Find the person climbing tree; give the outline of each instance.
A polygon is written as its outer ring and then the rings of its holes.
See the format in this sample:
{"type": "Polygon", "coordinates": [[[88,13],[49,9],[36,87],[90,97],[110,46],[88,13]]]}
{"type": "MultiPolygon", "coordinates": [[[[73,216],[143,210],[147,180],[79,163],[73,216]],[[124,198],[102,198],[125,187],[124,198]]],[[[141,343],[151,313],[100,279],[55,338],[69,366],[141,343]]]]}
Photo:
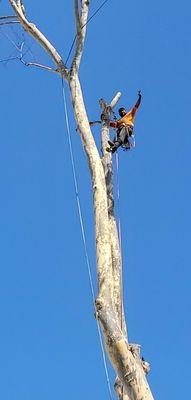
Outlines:
{"type": "MultiPolygon", "coordinates": [[[[140,345],[129,343],[123,306],[121,245],[118,232],[114,209],[114,198],[112,160],[105,152],[109,135],[109,125],[117,129],[117,140],[110,146],[112,153],[126,141],[122,137],[122,128],[126,127],[127,140],[130,141],[130,127],[132,137],[134,116],[140,104],[141,96],[139,91],[139,98],[133,109],[126,113],[125,109],[120,110],[120,119],[116,121],[110,121],[110,116],[121,95],[119,91],[108,105],[102,98],[100,104],[102,111],[101,121],[97,121],[102,124],[101,130],[102,144],[102,155],[100,156],[90,128],[85,105],[83,92],[79,76],[79,70],[83,53],[87,25],[108,0],[104,1],[94,13],[89,17],[90,0],[74,0],[74,7],[76,24],[76,33],[67,58],[66,63],[48,38],[39,30],[38,26],[28,20],[23,7],[24,0],[8,0],[15,14],[10,22],[19,23],[25,32],[32,36],[47,53],[55,65],[51,67],[34,62],[25,63],[20,47],[16,46],[19,52],[18,58],[23,64],[38,67],[58,74],[61,78],[62,92],[65,115],[66,129],[68,138],[76,199],[84,247],[85,256],[97,323],[98,335],[100,342],[104,367],[110,398],[113,398],[107,366],[105,359],[104,347],[102,339],[102,333],[104,339],[106,351],[117,376],[115,386],[118,400],[154,400],[153,396],[146,378],[149,369],[149,365],[145,360],[140,358],[140,345]],[[82,144],[87,157],[92,186],[94,215],[97,273],[98,279],[98,292],[96,297],[94,291],[88,248],[86,244],[86,237],[81,209],[76,171],[75,160],[73,155],[72,138],[68,114],[66,96],[64,86],[64,79],[68,85],[73,110],[82,144]],[[69,67],[67,62],[74,45],[75,47],[74,54],[69,67]]],[[[13,17],[8,15],[8,19],[13,17]]]]}
{"type": "Polygon", "coordinates": [[[140,91],[138,91],[138,99],[136,103],[132,109],[130,111],[126,112],[125,108],[121,107],[118,111],[121,118],[115,121],[110,121],[110,126],[116,129],[117,129],[116,138],[115,136],[114,141],[108,141],[110,147],[107,147],[106,150],[113,153],[121,146],[124,146],[127,150],[135,146],[134,135],[133,136],[134,121],[135,115],[140,105],[142,96],[140,91]]]}

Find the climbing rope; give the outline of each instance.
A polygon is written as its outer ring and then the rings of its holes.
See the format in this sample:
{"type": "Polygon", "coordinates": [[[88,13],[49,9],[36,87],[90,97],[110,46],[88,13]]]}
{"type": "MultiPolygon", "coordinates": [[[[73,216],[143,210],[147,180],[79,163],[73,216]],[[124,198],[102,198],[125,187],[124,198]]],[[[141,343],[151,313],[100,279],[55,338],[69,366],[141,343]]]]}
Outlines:
{"type": "MultiPolygon", "coordinates": [[[[105,0],[88,19],[86,23],[87,24],[85,24],[80,28],[82,29],[91,21],[102,8],[109,0],[105,0]]],[[[65,64],[67,67],[67,63],[69,59],[75,43],[77,38],[77,33],[74,37],[70,48],[66,59],[65,64]]]]}
{"type": "Polygon", "coordinates": [[[122,258],[122,242],[121,227],[120,210],[120,190],[119,173],[119,157],[117,151],[116,153],[116,158],[115,156],[116,162],[117,180],[117,199],[118,217],[117,226],[118,226],[119,244],[120,246],[121,256],[122,258]]]}
{"type": "MultiPolygon", "coordinates": [[[[119,171],[119,157],[117,151],[116,154],[116,158],[115,156],[116,166],[117,184],[117,207],[118,215],[117,224],[118,230],[119,242],[121,258],[121,283],[120,281],[121,287],[121,329],[123,332],[123,287],[122,268],[122,239],[121,228],[120,209],[120,190],[119,171]]],[[[124,399],[124,388],[122,385],[122,400],[124,399]]]]}
{"type": "Polygon", "coordinates": [[[119,157],[117,151],[116,154],[116,158],[115,156],[116,166],[117,185],[117,225],[118,231],[119,243],[121,258],[121,329],[123,332],[123,284],[122,267],[122,260],[123,262],[122,253],[122,239],[121,228],[120,209],[120,190],[119,171],[119,157]]]}
{"type": "MultiPolygon", "coordinates": [[[[62,79],[62,94],[64,106],[65,121],[66,123],[68,141],[72,171],[75,191],[76,197],[77,207],[80,225],[83,243],[86,262],[91,292],[94,308],[96,312],[95,303],[95,299],[96,299],[93,285],[93,281],[89,257],[87,249],[87,244],[84,225],[83,219],[80,199],[78,187],[78,182],[77,178],[75,162],[73,149],[72,138],[69,121],[67,104],[63,76],[62,79]]],[[[113,398],[110,380],[106,361],[106,357],[103,342],[101,331],[98,321],[96,319],[98,334],[101,350],[103,362],[106,378],[110,399],[113,400],[113,398]]]]}

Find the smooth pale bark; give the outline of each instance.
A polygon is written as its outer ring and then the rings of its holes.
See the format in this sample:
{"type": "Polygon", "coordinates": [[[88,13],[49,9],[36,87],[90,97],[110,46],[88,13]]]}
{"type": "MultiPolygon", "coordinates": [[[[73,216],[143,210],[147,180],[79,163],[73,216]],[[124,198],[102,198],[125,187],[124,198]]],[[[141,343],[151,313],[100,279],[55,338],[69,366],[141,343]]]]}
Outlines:
{"type": "Polygon", "coordinates": [[[76,119],[79,129],[84,147],[88,158],[92,179],[96,240],[99,293],[96,302],[97,317],[101,325],[105,340],[106,350],[119,378],[131,400],[153,400],[145,375],[140,358],[134,356],[128,346],[127,338],[123,334],[118,319],[116,322],[116,314],[114,308],[113,282],[112,271],[111,243],[110,238],[109,221],[107,197],[107,193],[104,174],[104,170],[89,126],[78,76],[74,75],[69,82],[72,102],[76,119]]]}
{"type": "Polygon", "coordinates": [[[125,322],[123,307],[123,301],[122,278],[122,261],[121,252],[116,221],[114,215],[114,202],[113,179],[112,155],[106,150],[108,146],[108,141],[110,138],[109,130],[110,128],[110,118],[112,110],[115,106],[121,95],[119,91],[112,100],[109,106],[102,98],[100,101],[100,105],[102,109],[102,117],[101,115],[102,123],[101,135],[102,153],[102,162],[104,169],[105,178],[107,193],[108,206],[109,224],[110,238],[112,258],[113,284],[113,299],[114,309],[116,313],[116,318],[117,318],[123,332],[123,333],[127,335],[126,323],[125,322]]]}
{"type": "Polygon", "coordinates": [[[120,95],[119,93],[113,100],[109,107],[103,105],[102,136],[102,144],[103,156],[101,158],[98,152],[89,124],[78,74],[81,60],[86,32],[86,25],[88,20],[89,0],[81,0],[80,7],[78,0],[74,0],[74,4],[76,20],[76,46],[75,53],[70,70],[68,70],[62,58],[53,45],[37,27],[26,18],[23,1],[8,0],[15,12],[19,22],[25,30],[30,35],[44,48],[56,65],[56,71],[67,81],[71,95],[72,104],[77,124],[82,141],[88,160],[92,183],[93,200],[95,223],[95,234],[97,261],[98,283],[98,295],[96,302],[97,317],[101,325],[104,337],[106,350],[118,377],[117,379],[116,390],[119,400],[154,400],[146,379],[145,368],[140,358],[132,345],[128,344],[125,321],[123,311],[121,276],[121,258],[119,241],[114,213],[114,208],[112,174],[112,161],[111,154],[106,154],[106,143],[109,137],[109,119],[111,110],[120,95]]]}
{"type": "Polygon", "coordinates": [[[107,197],[103,166],[92,134],[90,128],[83,99],[80,83],[77,75],[75,74],[70,77],[69,84],[74,113],[82,140],[83,145],[88,159],[90,171],[91,171],[93,196],[94,207],[95,227],[96,250],[97,256],[98,273],[99,291],[99,296],[108,300],[111,301],[112,295],[112,289],[113,285],[112,276],[111,248],[110,243],[110,237],[108,219],[107,197]]]}
{"type": "MultiPolygon", "coordinates": [[[[112,304],[114,304],[114,308],[110,308],[106,302],[101,303],[99,297],[96,302],[97,310],[97,315],[100,320],[105,339],[106,347],[110,360],[114,367],[118,375],[115,385],[116,392],[120,400],[149,399],[153,398],[146,380],[140,357],[132,353],[132,349],[128,344],[127,332],[123,309],[122,286],[122,264],[120,246],[116,223],[114,216],[113,174],[112,167],[112,155],[105,150],[108,146],[109,134],[109,126],[110,114],[112,110],[111,106],[107,106],[103,98],[100,102],[103,111],[102,116],[102,130],[101,134],[102,150],[102,161],[104,169],[107,192],[110,238],[112,257],[113,285],[113,295],[112,304]],[[139,396],[140,387],[137,381],[141,382],[141,395],[139,396]]],[[[116,104],[114,101],[110,104],[116,104]]]]}

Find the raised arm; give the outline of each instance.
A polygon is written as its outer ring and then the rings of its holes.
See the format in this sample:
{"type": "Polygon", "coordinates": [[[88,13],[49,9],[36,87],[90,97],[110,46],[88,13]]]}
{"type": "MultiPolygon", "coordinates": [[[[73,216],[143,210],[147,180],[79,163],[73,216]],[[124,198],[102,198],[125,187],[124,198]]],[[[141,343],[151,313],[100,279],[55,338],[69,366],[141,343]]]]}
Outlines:
{"type": "Polygon", "coordinates": [[[132,109],[132,113],[135,114],[139,107],[141,102],[142,97],[141,92],[139,89],[138,94],[138,99],[136,103],[132,109]]]}

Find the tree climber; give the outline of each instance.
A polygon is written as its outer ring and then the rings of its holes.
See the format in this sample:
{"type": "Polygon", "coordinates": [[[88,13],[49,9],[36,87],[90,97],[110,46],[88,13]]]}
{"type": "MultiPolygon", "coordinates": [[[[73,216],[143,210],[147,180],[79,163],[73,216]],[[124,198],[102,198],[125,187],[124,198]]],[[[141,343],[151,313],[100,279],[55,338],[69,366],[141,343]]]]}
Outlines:
{"type": "Polygon", "coordinates": [[[128,150],[129,149],[135,146],[134,136],[133,134],[134,122],[135,114],[137,111],[140,105],[142,96],[140,91],[138,91],[138,99],[136,103],[132,109],[130,111],[126,112],[125,108],[121,107],[118,111],[121,118],[115,121],[110,121],[110,126],[118,130],[117,131],[114,141],[108,141],[110,147],[106,148],[107,151],[110,152],[114,153],[120,146],[122,146],[128,150]]]}

